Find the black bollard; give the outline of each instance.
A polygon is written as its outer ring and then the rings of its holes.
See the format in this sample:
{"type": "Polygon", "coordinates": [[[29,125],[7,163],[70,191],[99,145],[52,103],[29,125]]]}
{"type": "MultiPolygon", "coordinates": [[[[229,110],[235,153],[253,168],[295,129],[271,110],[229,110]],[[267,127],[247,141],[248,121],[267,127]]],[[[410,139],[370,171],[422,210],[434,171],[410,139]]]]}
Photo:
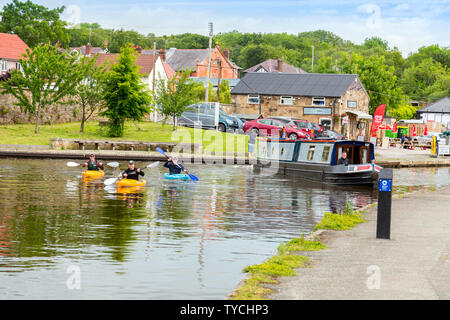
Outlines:
{"type": "Polygon", "coordinates": [[[377,219],[377,224],[376,239],[390,239],[391,214],[392,192],[392,188],[393,170],[389,168],[385,168],[380,171],[379,177],[379,185],[377,219]]]}

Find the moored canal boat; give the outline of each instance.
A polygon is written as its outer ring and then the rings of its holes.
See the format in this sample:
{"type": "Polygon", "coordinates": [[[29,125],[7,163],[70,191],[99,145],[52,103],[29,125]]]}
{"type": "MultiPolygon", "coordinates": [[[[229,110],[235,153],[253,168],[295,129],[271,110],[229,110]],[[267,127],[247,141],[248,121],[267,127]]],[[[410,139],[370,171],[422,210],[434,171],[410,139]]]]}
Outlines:
{"type": "Polygon", "coordinates": [[[341,185],[373,185],[374,181],[378,178],[378,174],[382,169],[382,167],[373,163],[374,157],[374,147],[372,143],[352,140],[296,140],[260,139],[257,154],[257,162],[254,166],[255,171],[260,171],[265,168],[276,168],[278,165],[278,173],[291,176],[292,177],[332,184],[341,185]],[[341,157],[343,152],[346,152],[350,163],[347,165],[338,165],[338,159],[341,157]]]}

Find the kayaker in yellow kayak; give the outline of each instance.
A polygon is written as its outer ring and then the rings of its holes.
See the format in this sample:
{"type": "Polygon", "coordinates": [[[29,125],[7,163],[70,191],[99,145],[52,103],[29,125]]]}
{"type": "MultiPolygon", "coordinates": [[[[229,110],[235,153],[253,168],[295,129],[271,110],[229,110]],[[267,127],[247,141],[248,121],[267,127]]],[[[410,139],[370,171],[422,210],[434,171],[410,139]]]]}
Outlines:
{"type": "Polygon", "coordinates": [[[94,154],[90,154],[89,159],[88,161],[83,164],[83,167],[87,167],[89,171],[95,171],[104,170],[104,164],[99,161],[97,161],[94,154]]]}
{"type": "Polygon", "coordinates": [[[128,164],[128,168],[122,173],[122,176],[127,179],[139,180],[139,175],[144,176],[144,172],[139,168],[135,168],[135,164],[133,160],[130,160],[128,164]]]}
{"type": "Polygon", "coordinates": [[[164,167],[168,168],[170,172],[170,175],[179,174],[183,171],[185,171],[185,169],[182,165],[178,163],[178,159],[175,155],[174,157],[169,157],[164,165],[164,167]]]}

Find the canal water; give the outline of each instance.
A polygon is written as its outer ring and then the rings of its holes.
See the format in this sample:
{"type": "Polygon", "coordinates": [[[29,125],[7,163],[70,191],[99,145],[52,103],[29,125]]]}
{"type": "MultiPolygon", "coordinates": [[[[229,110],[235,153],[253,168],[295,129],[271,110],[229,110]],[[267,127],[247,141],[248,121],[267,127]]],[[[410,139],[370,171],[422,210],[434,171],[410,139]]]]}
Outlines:
{"type": "MultiPolygon", "coordinates": [[[[165,171],[161,164],[158,168],[146,170],[147,188],[120,191],[113,187],[105,187],[102,181],[83,181],[80,168],[69,168],[63,160],[26,160],[0,159],[0,299],[223,299],[243,277],[242,270],[245,266],[261,262],[273,254],[280,243],[304,233],[309,233],[326,211],[341,211],[349,201],[356,208],[372,203],[376,198],[377,192],[370,188],[333,187],[277,176],[268,178],[253,174],[250,166],[198,165],[186,165],[200,180],[196,182],[181,182],[165,180],[162,176],[165,171]]],[[[394,172],[394,184],[398,193],[417,189],[438,188],[450,183],[450,168],[402,169],[394,172]]],[[[108,169],[105,178],[118,174],[112,169],[108,169]]]]}

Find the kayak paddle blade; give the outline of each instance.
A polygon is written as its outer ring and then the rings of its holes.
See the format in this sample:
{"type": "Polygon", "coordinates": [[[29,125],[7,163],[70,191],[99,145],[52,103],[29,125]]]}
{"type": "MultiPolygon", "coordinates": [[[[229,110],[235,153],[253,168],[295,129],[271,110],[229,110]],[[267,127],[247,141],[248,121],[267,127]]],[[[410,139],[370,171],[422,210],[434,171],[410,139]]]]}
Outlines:
{"type": "Polygon", "coordinates": [[[189,177],[194,181],[199,181],[199,179],[195,176],[191,174],[188,174],[189,177]]]}
{"type": "Polygon", "coordinates": [[[165,153],[161,148],[157,147],[156,150],[157,151],[163,155],[167,157],[168,157],[165,153]]]}
{"type": "Polygon", "coordinates": [[[70,167],[76,167],[81,165],[79,163],[71,162],[67,162],[67,166],[70,167]]]}
{"type": "Polygon", "coordinates": [[[119,179],[117,178],[108,178],[110,179],[106,179],[104,182],[105,185],[110,185],[114,183],[119,179]]]}
{"type": "Polygon", "coordinates": [[[119,163],[117,162],[111,162],[106,164],[109,166],[115,168],[119,167],[119,163]]]}
{"type": "Polygon", "coordinates": [[[152,163],[146,166],[148,167],[145,168],[154,168],[158,166],[159,165],[159,161],[152,163]]]}

